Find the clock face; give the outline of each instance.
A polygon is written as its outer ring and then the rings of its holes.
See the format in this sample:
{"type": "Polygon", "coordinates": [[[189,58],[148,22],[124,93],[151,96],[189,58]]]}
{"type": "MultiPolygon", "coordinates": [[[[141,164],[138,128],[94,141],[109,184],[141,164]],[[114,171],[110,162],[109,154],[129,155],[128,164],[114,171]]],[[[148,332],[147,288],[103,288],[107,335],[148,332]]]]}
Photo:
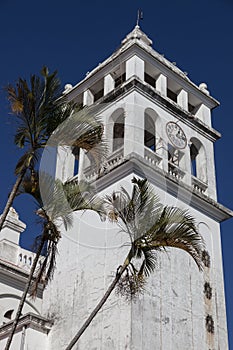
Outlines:
{"type": "Polygon", "coordinates": [[[182,149],[186,147],[187,143],[187,139],[184,132],[183,131],[180,126],[176,125],[178,124],[174,122],[168,122],[166,125],[166,129],[167,135],[170,141],[175,148],[182,149]]]}

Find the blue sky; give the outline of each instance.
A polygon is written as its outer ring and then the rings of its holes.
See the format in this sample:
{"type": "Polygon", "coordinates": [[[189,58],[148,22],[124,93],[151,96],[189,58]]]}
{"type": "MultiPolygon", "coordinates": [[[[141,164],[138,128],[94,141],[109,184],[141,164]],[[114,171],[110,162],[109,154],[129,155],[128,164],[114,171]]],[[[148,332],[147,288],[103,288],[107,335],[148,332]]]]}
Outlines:
{"type": "MultiPolygon", "coordinates": [[[[14,83],[19,76],[28,78],[31,73],[38,73],[43,65],[47,65],[51,71],[57,69],[63,84],[69,83],[74,84],[86,76],[85,74],[109,56],[120,44],[125,35],[132,30],[136,22],[137,9],[142,8],[144,16],[140,26],[153,41],[153,47],[171,61],[177,62],[178,67],[187,72],[189,77],[198,85],[202,82],[207,82],[210,93],[222,103],[213,113],[213,126],[222,133],[222,137],[215,145],[216,166],[219,202],[233,209],[232,182],[233,165],[232,158],[232,141],[233,117],[232,113],[233,91],[233,47],[232,43],[233,21],[233,4],[231,0],[189,0],[163,1],[157,0],[79,1],[68,0],[64,1],[42,0],[35,2],[27,0],[17,1],[0,0],[0,89],[10,83],[14,83]]],[[[15,125],[13,116],[9,115],[9,110],[5,94],[2,89],[0,93],[1,137],[1,156],[0,189],[1,193],[0,210],[2,210],[14,180],[14,167],[20,154],[13,144],[15,125]]],[[[232,273],[233,219],[222,224],[222,237],[230,349],[233,349],[233,303],[232,292],[233,286],[232,273]]],[[[33,218],[29,215],[31,203],[24,199],[17,199],[15,206],[22,220],[28,222],[28,228],[22,239],[22,244],[25,248],[31,245],[33,237],[40,232],[33,218]]]]}

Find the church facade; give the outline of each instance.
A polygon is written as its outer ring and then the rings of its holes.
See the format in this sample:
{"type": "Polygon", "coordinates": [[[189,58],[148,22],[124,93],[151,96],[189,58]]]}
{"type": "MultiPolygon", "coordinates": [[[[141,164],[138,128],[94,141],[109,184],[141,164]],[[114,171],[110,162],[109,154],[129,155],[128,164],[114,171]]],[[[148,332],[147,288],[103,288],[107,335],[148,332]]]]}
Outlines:
{"type": "MultiPolygon", "coordinates": [[[[158,267],[151,276],[143,294],[130,303],[113,293],[105,305],[80,339],[75,349],[112,349],[149,350],[153,349],[170,350],[227,350],[228,346],[220,231],[220,222],[232,217],[232,212],[217,202],[213,143],[222,136],[211,126],[211,111],[220,104],[211,96],[205,83],[196,86],[179,68],[153,49],[152,42],[137,25],[122,42],[120,48],[107,59],[86,75],[85,79],[73,87],[67,83],[63,94],[68,99],[87,106],[96,105],[104,126],[104,135],[108,143],[109,155],[105,163],[97,169],[88,155],[81,151],[75,158],[70,148],[63,148],[58,151],[56,174],[62,181],[84,179],[92,183],[100,195],[109,194],[123,186],[130,191],[132,177],[147,178],[164,205],[172,205],[188,210],[195,219],[199,230],[205,241],[205,248],[202,253],[204,271],[200,273],[195,264],[185,252],[172,249],[158,255],[158,267]]],[[[117,269],[123,263],[127,250],[127,240],[114,224],[100,221],[95,213],[74,214],[74,224],[69,231],[62,229],[62,238],[59,244],[56,270],[52,282],[43,290],[42,286],[35,301],[27,300],[11,349],[60,350],[65,348],[102,296],[114,277],[117,269]]],[[[18,244],[20,234],[25,226],[19,219],[16,212],[12,209],[0,235],[1,254],[0,259],[0,347],[4,348],[20,295],[23,289],[34,254],[21,249],[18,244]]]]}

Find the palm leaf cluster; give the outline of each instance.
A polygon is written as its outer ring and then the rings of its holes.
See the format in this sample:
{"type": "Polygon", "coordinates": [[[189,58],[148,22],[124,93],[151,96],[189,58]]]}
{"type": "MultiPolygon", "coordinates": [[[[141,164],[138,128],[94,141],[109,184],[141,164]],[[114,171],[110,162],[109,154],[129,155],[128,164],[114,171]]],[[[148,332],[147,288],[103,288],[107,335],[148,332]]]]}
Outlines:
{"type": "Polygon", "coordinates": [[[127,234],[129,238],[131,247],[125,263],[127,266],[119,281],[117,290],[118,294],[124,294],[127,299],[143,291],[145,283],[145,281],[157,266],[157,253],[170,247],[178,248],[187,252],[194,260],[201,271],[202,267],[202,261],[201,256],[203,248],[203,241],[197,230],[194,218],[185,210],[174,207],[164,206],[160,203],[159,199],[154,193],[152,188],[145,179],[144,180],[133,178],[132,182],[133,184],[132,195],[124,188],[117,192],[113,192],[111,196],[107,196],[107,202],[109,206],[108,215],[111,221],[115,221],[118,225],[121,231],[127,234]]]}
{"type": "Polygon", "coordinates": [[[84,149],[94,156],[98,165],[106,152],[106,144],[102,141],[103,127],[100,118],[96,117],[97,110],[84,108],[80,112],[80,106],[72,102],[67,102],[65,97],[60,97],[61,92],[60,83],[56,71],[50,74],[47,68],[44,66],[41,72],[41,76],[32,75],[28,83],[26,79],[19,78],[15,86],[10,84],[7,88],[8,99],[10,103],[12,113],[16,118],[18,125],[15,137],[15,142],[18,147],[26,149],[16,165],[15,170],[17,177],[15,184],[13,187],[0,220],[0,229],[1,229],[18,190],[20,184],[28,170],[31,171],[32,183],[34,178],[34,172],[38,165],[42,151],[45,146],[69,146],[73,148],[74,153],[80,148],[84,149]]]}
{"type": "Polygon", "coordinates": [[[101,161],[106,158],[107,152],[107,144],[103,137],[103,133],[104,129],[102,123],[101,117],[98,117],[98,109],[96,106],[86,107],[80,109],[79,106],[74,106],[73,110],[68,119],[63,122],[55,131],[51,136],[47,144],[47,145],[52,147],[63,146],[67,146],[71,147],[73,155],[78,159],[79,155],[80,148],[84,149],[88,154],[94,161],[97,167],[99,166],[101,161]]]}
{"type": "Polygon", "coordinates": [[[61,237],[60,231],[59,227],[63,224],[66,229],[71,228],[73,221],[73,212],[79,210],[92,210],[98,213],[101,219],[105,219],[105,210],[103,202],[98,196],[94,195],[94,191],[91,185],[83,181],[78,182],[72,181],[63,183],[58,179],[55,180],[49,175],[43,172],[40,176],[40,182],[37,171],[34,173],[35,179],[32,183],[31,174],[27,174],[21,184],[18,194],[26,193],[32,196],[35,200],[38,207],[36,214],[40,217],[40,221],[42,226],[42,231],[40,235],[37,239],[36,246],[41,245],[42,240],[44,243],[44,247],[45,253],[37,270],[35,279],[31,289],[31,295],[35,296],[39,283],[47,284],[52,278],[56,264],[57,245],[61,237]],[[43,187],[43,192],[46,193],[46,198],[41,198],[40,187],[43,187]]]}
{"type": "Polygon", "coordinates": [[[60,82],[57,76],[57,72],[49,73],[47,68],[44,66],[41,72],[41,76],[31,75],[29,84],[26,79],[19,78],[15,86],[10,84],[7,88],[8,97],[11,107],[12,113],[17,117],[18,125],[15,137],[15,143],[18,147],[23,148],[27,145],[27,150],[17,163],[15,171],[17,175],[21,173],[24,168],[33,167],[39,156],[39,152],[40,148],[44,147],[50,133],[52,132],[51,125],[52,123],[56,127],[54,123],[54,114],[59,115],[59,124],[66,117],[65,115],[70,108],[63,106],[57,102],[60,92],[60,82]]]}
{"type": "Polygon", "coordinates": [[[129,301],[135,300],[138,295],[144,292],[147,279],[157,266],[157,253],[170,247],[178,248],[188,252],[190,256],[194,259],[199,269],[202,270],[202,250],[204,244],[202,238],[197,231],[194,220],[188,212],[174,207],[163,206],[160,202],[158,197],[154,193],[153,189],[145,178],[144,180],[132,178],[133,187],[131,195],[123,186],[119,191],[114,191],[112,194],[105,197],[107,215],[110,221],[115,223],[119,226],[120,230],[128,236],[130,248],[128,253],[122,265],[118,267],[115,277],[109,286],[101,299],[72,339],[65,350],[71,350],[77,342],[106,302],[113,291],[122,296],[129,301]]]}

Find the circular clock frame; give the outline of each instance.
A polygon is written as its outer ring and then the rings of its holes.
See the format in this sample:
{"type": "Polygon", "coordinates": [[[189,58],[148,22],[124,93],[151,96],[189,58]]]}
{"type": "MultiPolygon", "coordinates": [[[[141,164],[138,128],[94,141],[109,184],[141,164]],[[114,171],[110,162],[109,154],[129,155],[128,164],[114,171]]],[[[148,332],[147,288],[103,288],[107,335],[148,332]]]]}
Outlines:
{"type": "Polygon", "coordinates": [[[177,149],[184,149],[187,145],[187,138],[183,130],[177,123],[178,122],[171,122],[173,121],[166,123],[166,131],[168,138],[172,145],[173,146],[177,149]]]}

